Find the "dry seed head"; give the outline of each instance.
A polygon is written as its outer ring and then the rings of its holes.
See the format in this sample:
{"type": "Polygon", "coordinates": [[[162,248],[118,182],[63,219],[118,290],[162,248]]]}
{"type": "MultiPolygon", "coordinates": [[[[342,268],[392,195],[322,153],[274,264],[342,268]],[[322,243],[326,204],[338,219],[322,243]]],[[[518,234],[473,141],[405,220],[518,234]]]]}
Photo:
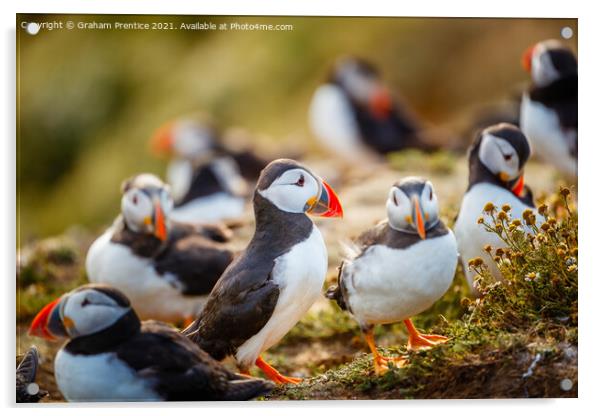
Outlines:
{"type": "Polygon", "coordinates": [[[566,196],[570,195],[570,190],[566,187],[561,187],[560,190],[560,194],[565,197],[568,197],[566,196]]]}
{"type": "Polygon", "coordinates": [[[548,210],[548,206],[546,204],[542,204],[538,207],[538,211],[540,215],[545,216],[547,214],[548,210]]]}
{"type": "Polygon", "coordinates": [[[505,254],[504,249],[500,248],[496,249],[496,253],[495,251],[496,256],[500,256],[501,257],[505,254]]]}
{"type": "Polygon", "coordinates": [[[501,221],[503,221],[508,219],[508,215],[507,215],[506,211],[500,211],[499,213],[498,211],[497,218],[501,221]]]}
{"type": "Polygon", "coordinates": [[[482,216],[477,219],[477,224],[482,224],[484,223],[484,219],[482,216]]]}
{"type": "Polygon", "coordinates": [[[484,251],[488,252],[489,254],[492,250],[492,246],[488,244],[489,245],[485,245],[484,247],[484,251]]]}
{"type": "Polygon", "coordinates": [[[503,210],[501,211],[507,212],[511,210],[511,206],[508,204],[503,204],[501,209],[503,210]]]}
{"type": "Polygon", "coordinates": [[[484,207],[483,210],[485,212],[493,212],[495,208],[494,204],[491,202],[487,202],[484,207]]]}

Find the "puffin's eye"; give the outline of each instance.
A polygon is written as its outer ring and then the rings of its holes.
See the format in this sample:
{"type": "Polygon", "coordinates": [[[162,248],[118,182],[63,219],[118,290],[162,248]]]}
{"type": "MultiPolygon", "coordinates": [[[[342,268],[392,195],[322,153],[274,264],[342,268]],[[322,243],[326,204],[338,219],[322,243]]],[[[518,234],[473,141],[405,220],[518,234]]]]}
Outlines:
{"type": "Polygon", "coordinates": [[[304,174],[303,176],[302,174],[298,180],[295,185],[299,186],[300,187],[304,186],[305,181],[304,174]]]}
{"type": "Polygon", "coordinates": [[[398,206],[399,205],[396,197],[395,193],[393,193],[393,201],[396,206],[398,206]]]}
{"type": "Polygon", "coordinates": [[[430,189],[429,200],[432,200],[433,196],[433,192],[432,189],[430,189]]]}
{"type": "Polygon", "coordinates": [[[506,155],[507,154],[503,154],[504,160],[508,161],[512,158],[512,154],[506,155]]]}
{"type": "Polygon", "coordinates": [[[137,195],[135,195],[132,197],[132,201],[134,205],[137,205],[138,203],[138,199],[137,195]]]}
{"type": "Polygon", "coordinates": [[[81,302],[81,306],[84,307],[89,304],[91,303],[87,298],[83,298],[85,299],[81,302]]]}

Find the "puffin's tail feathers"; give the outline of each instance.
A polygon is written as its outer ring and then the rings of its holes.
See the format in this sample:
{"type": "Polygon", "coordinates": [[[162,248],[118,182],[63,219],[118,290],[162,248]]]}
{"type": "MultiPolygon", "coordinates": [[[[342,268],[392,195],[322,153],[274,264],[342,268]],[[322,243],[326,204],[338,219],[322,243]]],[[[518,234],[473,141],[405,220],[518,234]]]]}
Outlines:
{"type": "Polygon", "coordinates": [[[266,380],[255,378],[243,378],[229,381],[228,389],[224,396],[224,400],[239,401],[248,400],[268,394],[274,387],[273,383],[266,380]]]}
{"type": "Polygon", "coordinates": [[[337,285],[333,285],[329,287],[324,295],[328,299],[336,301],[339,306],[343,311],[349,309],[346,303],[341,280],[341,276],[343,268],[345,263],[344,260],[338,268],[338,275],[337,279],[338,283],[337,285]]]}

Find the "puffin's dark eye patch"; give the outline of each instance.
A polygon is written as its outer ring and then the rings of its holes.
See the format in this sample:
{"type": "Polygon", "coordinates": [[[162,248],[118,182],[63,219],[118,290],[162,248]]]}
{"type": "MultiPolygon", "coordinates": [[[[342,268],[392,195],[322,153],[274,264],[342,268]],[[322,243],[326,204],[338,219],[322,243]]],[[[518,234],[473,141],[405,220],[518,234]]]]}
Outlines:
{"type": "Polygon", "coordinates": [[[302,174],[298,180],[295,185],[299,186],[300,187],[304,186],[305,181],[304,174],[303,176],[302,174]]]}
{"type": "Polygon", "coordinates": [[[84,307],[89,304],[91,303],[87,298],[83,298],[85,299],[81,302],[81,306],[84,307]]]}

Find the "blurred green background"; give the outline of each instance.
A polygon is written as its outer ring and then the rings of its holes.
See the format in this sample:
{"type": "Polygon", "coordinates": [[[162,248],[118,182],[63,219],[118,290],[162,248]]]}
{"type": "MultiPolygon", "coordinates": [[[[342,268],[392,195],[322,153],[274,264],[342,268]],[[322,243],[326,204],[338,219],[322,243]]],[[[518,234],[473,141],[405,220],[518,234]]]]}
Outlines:
{"type": "Polygon", "coordinates": [[[527,78],[519,63],[523,49],[540,40],[560,37],[561,28],[570,26],[576,34],[567,43],[576,51],[577,19],[350,18],[278,17],[19,15],[17,19],[17,68],[18,87],[17,108],[17,174],[19,246],[32,239],[60,233],[75,223],[94,229],[112,221],[119,207],[119,185],[125,177],[144,170],[163,175],[166,163],[151,156],[147,143],[154,130],[166,121],[184,114],[200,111],[210,114],[222,126],[242,126],[254,136],[254,145],[275,153],[292,145],[314,153],[318,149],[307,127],[307,108],[314,89],[320,84],[334,59],[342,54],[356,54],[375,62],[396,92],[403,95],[421,117],[435,125],[452,126],[481,104],[508,96],[527,78]],[[294,31],[80,30],[42,30],[34,37],[21,29],[21,22],[53,21],[76,22],[173,22],[177,27],[183,22],[294,24],[294,31]]]}

